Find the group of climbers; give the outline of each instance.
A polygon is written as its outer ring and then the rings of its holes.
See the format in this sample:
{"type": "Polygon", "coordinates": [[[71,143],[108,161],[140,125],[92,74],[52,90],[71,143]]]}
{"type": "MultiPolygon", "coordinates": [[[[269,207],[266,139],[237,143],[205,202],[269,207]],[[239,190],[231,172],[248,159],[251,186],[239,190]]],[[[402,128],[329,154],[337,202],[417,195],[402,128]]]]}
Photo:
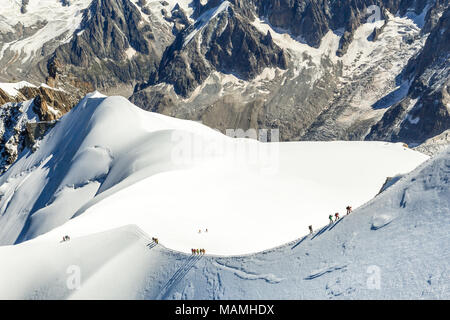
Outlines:
{"type": "MultiPolygon", "coordinates": [[[[334,221],[333,219],[333,215],[330,214],[329,217],[329,224],[333,224],[335,222],[340,219],[340,216],[338,212],[337,211],[334,215],[334,221]]],[[[351,206],[347,206],[346,209],[347,215],[348,215],[352,212],[352,208],[351,206]]],[[[312,235],[313,231],[312,226],[309,226],[310,235],[311,233],[312,235]]]]}
{"type": "MultiPolygon", "coordinates": [[[[206,250],[204,249],[191,249],[191,253],[194,255],[204,255],[206,252],[206,250]]],[[[204,231],[204,233],[208,233],[208,230],[207,227],[204,231]]],[[[200,233],[201,235],[202,231],[200,228],[198,231],[199,235],[200,233]]]]}
{"type": "Polygon", "coordinates": [[[206,250],[204,249],[191,249],[191,253],[194,255],[200,255],[200,254],[204,255],[206,252],[206,250]]]}

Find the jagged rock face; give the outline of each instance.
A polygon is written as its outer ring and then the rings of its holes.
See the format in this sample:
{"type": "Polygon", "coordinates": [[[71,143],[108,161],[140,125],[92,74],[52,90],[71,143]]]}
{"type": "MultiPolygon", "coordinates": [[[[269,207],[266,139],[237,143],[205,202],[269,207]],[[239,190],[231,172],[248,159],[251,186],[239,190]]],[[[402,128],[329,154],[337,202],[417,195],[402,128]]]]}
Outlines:
{"type": "Polygon", "coordinates": [[[213,8],[206,11],[201,15],[198,22],[179,35],[175,41],[166,51],[162,59],[159,70],[152,78],[149,84],[156,84],[162,82],[173,84],[176,93],[186,97],[210,75],[214,69],[224,73],[232,73],[245,80],[254,78],[267,67],[278,67],[286,70],[287,64],[287,57],[282,49],[273,42],[270,33],[263,35],[245,21],[244,17],[235,9],[224,2],[217,8],[213,8]]]}
{"type": "Polygon", "coordinates": [[[0,173],[4,172],[17,158],[21,151],[27,147],[32,149],[34,145],[53,124],[58,119],[72,108],[79,101],[76,97],[63,91],[42,86],[40,87],[23,87],[19,89],[17,96],[10,96],[4,90],[0,89],[0,173]]]}
{"type": "Polygon", "coordinates": [[[163,14],[165,20],[173,24],[173,34],[176,35],[190,25],[190,21],[189,18],[184,10],[180,7],[178,3],[177,3],[172,10],[170,16],[168,15],[167,11],[164,11],[163,14]]]}
{"type": "Polygon", "coordinates": [[[82,80],[92,83],[96,88],[110,88],[122,83],[126,83],[147,79],[150,72],[154,70],[161,54],[161,48],[155,45],[155,35],[151,26],[145,22],[137,7],[128,0],[94,0],[85,13],[84,19],[79,31],[70,42],[57,48],[52,60],[57,59],[65,68],[64,74],[71,74],[82,80]]]}
{"type": "Polygon", "coordinates": [[[312,47],[319,47],[322,37],[330,30],[343,30],[343,34],[337,54],[340,56],[344,55],[348,46],[351,42],[355,31],[368,17],[368,12],[372,12],[369,7],[375,5],[380,8],[380,18],[385,20],[386,16],[384,10],[386,9],[393,13],[399,12],[403,16],[410,7],[418,14],[423,10],[427,2],[426,0],[421,0],[417,1],[407,0],[394,1],[390,0],[364,0],[360,1],[348,0],[335,1],[325,0],[252,0],[258,16],[265,17],[272,26],[288,30],[295,36],[299,37],[312,47]]]}
{"type": "Polygon", "coordinates": [[[416,150],[430,156],[436,155],[446,149],[450,144],[450,129],[447,129],[447,130],[440,134],[429,139],[428,139],[423,143],[417,147],[413,148],[416,150]]]}
{"type": "Polygon", "coordinates": [[[321,68],[315,68],[312,61],[310,69],[304,70],[296,69],[297,61],[290,61],[286,70],[278,68],[266,68],[261,75],[251,81],[244,81],[232,75],[227,75],[214,71],[200,87],[187,98],[177,95],[171,85],[162,85],[152,86],[137,92],[130,98],[132,102],[145,109],[177,117],[199,121],[225,133],[226,129],[240,128],[245,130],[250,129],[270,128],[279,129],[282,140],[295,140],[300,138],[305,131],[336,93],[337,87],[336,79],[341,69],[331,64],[329,60],[325,57],[321,68]],[[321,74],[318,80],[318,73],[321,74]]]}
{"type": "Polygon", "coordinates": [[[290,0],[272,1],[253,1],[257,9],[258,16],[266,17],[268,21],[271,25],[291,31],[294,36],[302,36],[305,41],[311,46],[318,47],[322,38],[329,29],[328,16],[324,13],[329,10],[327,1],[294,1],[290,0]]]}
{"type": "MultiPolygon", "coordinates": [[[[371,133],[371,128],[381,122],[384,114],[389,118],[389,107],[401,103],[406,108],[410,108],[408,97],[409,85],[404,84],[414,77],[405,77],[408,60],[420,53],[428,34],[424,31],[440,12],[438,8],[449,4],[425,1],[318,1],[274,0],[250,1],[230,0],[226,10],[219,10],[225,2],[217,0],[205,2],[195,1],[194,16],[197,22],[178,35],[174,43],[166,50],[159,68],[148,83],[137,86],[130,100],[145,109],[179,117],[202,121],[209,126],[223,130],[227,128],[280,128],[282,140],[332,140],[397,139],[393,135],[377,136],[371,133]],[[263,56],[246,60],[246,54],[230,54],[241,47],[232,41],[243,30],[249,34],[249,25],[258,29],[259,37],[253,37],[257,52],[264,52],[263,56]],[[374,12],[367,9],[374,4],[378,5],[381,21],[365,34],[356,31],[366,28],[364,24],[374,12]],[[269,81],[260,81],[256,78],[268,69],[277,74],[269,81]],[[264,59],[276,55],[281,49],[286,59],[264,59]],[[227,75],[236,76],[231,82],[227,75]],[[273,31],[270,26],[280,28],[273,31]],[[412,17],[407,21],[404,15],[412,17]],[[262,23],[268,28],[260,28],[262,23]]],[[[445,120],[435,124],[433,131],[438,133],[447,125],[445,120]]],[[[412,134],[411,139],[419,141],[430,136],[412,134]]],[[[386,126],[382,126],[376,131],[383,132],[388,130],[386,126]]],[[[430,123],[434,123],[437,117],[431,117],[430,123]]],[[[438,51],[446,52],[444,46],[438,51]]],[[[251,52],[248,47],[243,52],[251,52]]],[[[438,114],[447,115],[440,110],[438,114]]]]}
{"type": "MultiPolygon", "coordinates": [[[[70,111],[77,102],[77,99],[75,99],[70,95],[58,90],[52,90],[44,87],[40,87],[38,92],[33,100],[35,112],[38,114],[40,121],[51,121],[55,120],[59,118],[66,113],[70,111]]],[[[31,88],[25,88],[21,90],[31,90],[31,88]]]]}
{"type": "Polygon", "coordinates": [[[450,128],[450,32],[450,7],[447,8],[431,31],[423,49],[417,56],[410,60],[405,70],[404,79],[412,82],[407,97],[387,110],[383,117],[372,129],[366,139],[378,139],[394,141],[403,141],[414,144],[418,144],[439,134],[450,128]]]}
{"type": "MultiPolygon", "coordinates": [[[[434,12],[429,15],[430,26],[433,25],[424,48],[417,57],[410,60],[406,69],[406,75],[409,76],[413,75],[416,76],[415,81],[420,81],[419,79],[423,77],[427,69],[434,65],[436,70],[437,69],[445,70],[448,63],[448,55],[450,52],[450,9],[448,6],[448,0],[444,2],[437,1],[434,9],[446,10],[442,12],[434,12]],[[432,23],[441,13],[441,16],[437,23],[432,23]]],[[[432,85],[438,79],[430,79],[432,85]]],[[[424,28],[428,28],[427,24],[424,28]]]]}
{"type": "Polygon", "coordinates": [[[49,130],[55,126],[56,122],[52,121],[42,121],[40,122],[27,122],[25,132],[26,130],[25,145],[25,146],[29,148],[34,152],[37,148],[36,143],[39,139],[43,138],[48,131],[49,130]]]}
{"type": "Polygon", "coordinates": [[[47,59],[59,45],[68,41],[81,20],[82,15],[80,11],[87,7],[91,0],[53,1],[37,1],[19,0],[17,1],[9,1],[0,7],[0,66],[0,78],[4,81],[11,81],[15,82],[22,79],[26,79],[31,82],[39,83],[44,82],[46,69],[42,70],[36,66],[43,60],[47,59]]]}
{"type": "Polygon", "coordinates": [[[51,121],[57,119],[69,111],[72,107],[76,105],[78,98],[61,90],[56,90],[49,87],[30,87],[26,86],[19,89],[17,96],[10,96],[0,88],[0,105],[2,106],[8,103],[20,103],[29,100],[33,100],[33,106],[34,110],[39,117],[39,121],[51,121]]]}
{"type": "Polygon", "coordinates": [[[15,102],[16,100],[16,98],[14,98],[8,95],[5,91],[0,88],[0,105],[3,105],[9,102],[15,102]]]}
{"type": "Polygon", "coordinates": [[[13,16],[4,23],[0,18],[0,81],[15,81],[26,78],[29,82],[40,83],[45,82],[65,89],[78,91],[87,87],[86,83],[107,93],[131,94],[134,84],[148,79],[151,72],[155,71],[166,47],[173,42],[175,26],[182,29],[189,21],[181,8],[163,17],[157,8],[166,6],[152,0],[150,4],[145,1],[127,0],[80,0],[66,1],[56,0],[51,4],[50,12],[33,4],[26,14],[20,13],[20,6],[14,7],[15,3],[6,9],[0,8],[0,16],[8,14],[13,16]],[[49,68],[56,60],[59,65],[61,79],[55,78],[49,68]],[[17,15],[17,22],[12,18],[17,15]],[[76,88],[79,83],[82,88],[76,88]]]}

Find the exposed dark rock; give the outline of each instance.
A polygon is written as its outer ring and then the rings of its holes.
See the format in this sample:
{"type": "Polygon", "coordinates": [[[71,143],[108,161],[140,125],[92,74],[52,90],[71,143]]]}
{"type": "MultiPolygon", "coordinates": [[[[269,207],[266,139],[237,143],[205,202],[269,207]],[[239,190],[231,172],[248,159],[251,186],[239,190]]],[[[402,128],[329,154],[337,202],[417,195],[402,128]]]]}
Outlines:
{"type": "Polygon", "coordinates": [[[37,139],[40,139],[53,122],[69,111],[77,104],[78,98],[63,91],[42,86],[40,87],[24,87],[20,89],[18,95],[13,98],[0,89],[0,119],[3,123],[0,135],[0,173],[4,172],[17,158],[20,153],[27,147],[32,148],[37,139]],[[30,107],[39,118],[39,126],[28,121],[28,112],[24,107],[30,102],[30,107]]]}
{"type": "Polygon", "coordinates": [[[169,22],[173,23],[173,34],[175,35],[184,30],[188,25],[189,27],[190,23],[189,19],[184,11],[179,5],[180,4],[176,4],[172,10],[170,16],[167,16],[167,14],[163,14],[164,18],[169,22]]]}
{"type": "Polygon", "coordinates": [[[449,0],[434,0],[434,5],[433,3],[430,9],[427,13],[424,20],[425,23],[422,29],[422,34],[426,34],[432,31],[438,22],[443,12],[445,11],[449,4],[449,0]]]}
{"type": "MultiPolygon", "coordinates": [[[[70,42],[57,48],[53,56],[49,61],[50,66],[56,58],[65,69],[61,73],[74,76],[82,80],[90,83],[97,88],[108,88],[116,86],[122,83],[128,83],[148,79],[150,72],[155,69],[161,54],[161,50],[155,46],[154,41],[153,29],[150,25],[143,23],[143,19],[139,11],[134,4],[127,0],[94,0],[86,11],[81,29],[70,42]]],[[[163,42],[170,39],[170,37],[165,40],[162,36],[159,40],[163,42]]]]}
{"type": "Polygon", "coordinates": [[[408,92],[408,97],[404,100],[388,109],[383,117],[372,129],[366,139],[379,139],[393,141],[402,141],[414,144],[419,144],[432,137],[440,134],[450,128],[450,45],[450,7],[447,8],[428,37],[423,50],[415,57],[411,59],[405,69],[404,78],[412,82],[408,92]],[[410,101],[414,99],[418,100],[411,106],[410,101]]]}
{"type": "Polygon", "coordinates": [[[20,13],[21,12],[23,14],[27,13],[27,9],[26,8],[29,3],[29,0],[22,0],[21,3],[20,13]]]}
{"type": "Polygon", "coordinates": [[[9,96],[6,92],[1,89],[0,90],[0,106],[6,104],[6,103],[15,101],[15,99],[9,96]]]}
{"type": "Polygon", "coordinates": [[[43,138],[48,131],[49,129],[53,128],[56,123],[55,121],[42,121],[40,122],[28,122],[26,125],[26,130],[25,147],[32,149],[34,152],[35,145],[37,141],[43,138]]]}
{"type": "MultiPolygon", "coordinates": [[[[173,84],[176,93],[187,96],[210,75],[214,69],[225,73],[232,73],[245,80],[252,79],[267,67],[277,67],[285,69],[287,65],[287,57],[284,51],[273,42],[270,34],[263,35],[251,25],[247,23],[245,18],[231,5],[210,21],[200,21],[177,36],[176,40],[165,52],[161,61],[158,71],[151,76],[149,85],[164,82],[173,84]]],[[[204,19],[217,8],[212,8],[204,13],[204,19]]]]}
{"type": "Polygon", "coordinates": [[[372,41],[377,41],[378,38],[385,28],[389,20],[389,19],[387,16],[384,23],[380,28],[375,27],[373,33],[369,36],[369,40],[372,41]]]}

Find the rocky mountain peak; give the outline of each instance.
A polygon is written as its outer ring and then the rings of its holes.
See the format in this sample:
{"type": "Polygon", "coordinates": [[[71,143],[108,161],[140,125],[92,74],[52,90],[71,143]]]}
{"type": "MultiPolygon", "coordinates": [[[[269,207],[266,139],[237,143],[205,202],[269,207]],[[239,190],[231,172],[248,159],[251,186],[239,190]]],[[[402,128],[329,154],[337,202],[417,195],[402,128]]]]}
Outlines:
{"type": "Polygon", "coordinates": [[[211,74],[212,70],[219,70],[220,72],[233,74],[246,80],[256,77],[265,67],[277,67],[286,69],[288,58],[285,52],[273,42],[270,34],[265,35],[260,33],[256,28],[249,24],[240,10],[228,1],[220,2],[209,1],[203,8],[203,13],[198,17],[197,22],[184,30],[164,53],[158,70],[150,79],[148,85],[164,82],[172,84],[177,93],[186,97],[211,74]],[[216,7],[212,7],[213,4],[220,4],[216,7]]]}
{"type": "Polygon", "coordinates": [[[69,111],[77,104],[78,100],[74,95],[65,91],[44,85],[38,87],[28,83],[23,82],[18,84],[10,83],[0,83],[0,127],[0,173],[4,172],[17,158],[21,151],[26,147],[33,148],[34,143],[45,133],[47,128],[58,119],[69,111]],[[34,125],[40,122],[39,126],[34,125]]]}

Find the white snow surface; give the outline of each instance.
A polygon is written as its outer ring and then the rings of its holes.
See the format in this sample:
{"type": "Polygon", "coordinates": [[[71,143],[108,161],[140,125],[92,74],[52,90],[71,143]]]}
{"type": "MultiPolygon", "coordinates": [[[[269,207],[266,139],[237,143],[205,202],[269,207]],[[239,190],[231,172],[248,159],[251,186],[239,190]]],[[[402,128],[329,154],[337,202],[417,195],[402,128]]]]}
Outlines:
{"type": "Polygon", "coordinates": [[[76,108],[63,117],[47,135],[36,152],[26,151],[0,179],[0,243],[6,245],[13,244],[36,238],[33,242],[56,244],[66,233],[74,239],[131,224],[137,225],[147,234],[158,237],[165,246],[181,252],[190,252],[191,248],[205,248],[208,253],[227,255],[246,254],[259,251],[291,241],[304,233],[311,224],[315,229],[327,223],[329,214],[343,213],[347,204],[357,208],[373,198],[379,191],[387,177],[408,173],[429,157],[398,144],[379,142],[307,142],[263,143],[250,139],[233,139],[196,122],[176,119],[144,111],[122,97],[105,97],[98,93],[89,94],[76,108]]]}
{"type": "Polygon", "coordinates": [[[4,51],[8,49],[19,54],[24,54],[21,61],[26,61],[47,42],[65,34],[67,35],[65,41],[69,40],[72,36],[74,31],[79,28],[82,18],[82,10],[88,7],[92,0],[71,0],[69,6],[63,6],[61,1],[53,0],[29,0],[29,4],[26,7],[26,13],[20,13],[21,2],[17,0],[2,0],[0,8],[0,32],[13,32],[13,27],[19,23],[27,27],[35,26],[39,22],[45,22],[45,26],[41,28],[31,36],[20,40],[0,45],[0,60],[4,51]]]}
{"type": "Polygon", "coordinates": [[[47,242],[32,240],[18,245],[0,247],[0,298],[7,299],[450,299],[448,270],[450,266],[450,196],[450,148],[441,154],[423,164],[370,202],[332,224],[320,228],[312,235],[305,236],[279,247],[254,254],[232,257],[186,255],[153,243],[138,227],[130,225],[100,233],[73,238],[67,242],[47,242]]]}

